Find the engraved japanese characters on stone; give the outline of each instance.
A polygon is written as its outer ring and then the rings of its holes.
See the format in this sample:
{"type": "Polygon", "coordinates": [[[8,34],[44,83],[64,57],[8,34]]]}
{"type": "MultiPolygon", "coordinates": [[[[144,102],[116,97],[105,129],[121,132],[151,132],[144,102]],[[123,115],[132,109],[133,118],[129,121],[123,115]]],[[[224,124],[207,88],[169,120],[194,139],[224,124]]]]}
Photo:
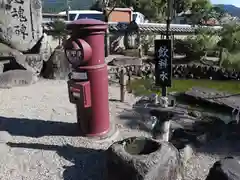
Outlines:
{"type": "Polygon", "coordinates": [[[27,35],[28,37],[28,35],[27,31],[26,33],[27,29],[26,25],[22,24],[20,25],[18,25],[14,26],[16,35],[21,36],[22,36],[23,40],[27,39],[26,38],[27,35]]]}
{"type": "Polygon", "coordinates": [[[17,50],[23,52],[27,51],[33,47],[39,40],[43,36],[42,25],[42,5],[40,0],[0,0],[0,14],[1,18],[0,23],[0,29],[3,25],[2,31],[0,33],[0,38],[2,42],[9,45],[17,50]],[[9,32],[13,33],[10,35],[6,34],[7,32],[6,27],[10,27],[13,29],[9,32]]]}
{"type": "Polygon", "coordinates": [[[19,8],[12,8],[12,9],[11,13],[12,17],[19,19],[20,22],[27,22],[27,19],[25,15],[24,14],[24,9],[20,6],[17,7],[19,8]]]}

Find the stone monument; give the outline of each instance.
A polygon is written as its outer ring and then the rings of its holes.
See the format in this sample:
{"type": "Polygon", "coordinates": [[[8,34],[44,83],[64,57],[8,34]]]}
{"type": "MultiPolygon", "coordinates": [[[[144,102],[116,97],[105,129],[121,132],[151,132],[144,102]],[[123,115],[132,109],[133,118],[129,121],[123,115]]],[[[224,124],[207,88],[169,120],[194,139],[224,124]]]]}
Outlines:
{"type": "Polygon", "coordinates": [[[42,7],[41,0],[0,0],[0,18],[1,16],[0,25],[0,38],[3,42],[7,44],[13,48],[22,52],[30,50],[40,39],[43,33],[42,30],[42,7]]]}
{"type": "MultiPolygon", "coordinates": [[[[46,34],[43,33],[42,22],[42,4],[41,0],[0,0],[0,56],[0,60],[11,60],[7,65],[9,67],[8,70],[19,69],[15,67],[11,69],[11,61],[15,62],[12,64],[18,64],[20,69],[24,69],[33,73],[27,73],[29,74],[39,75],[43,67],[43,61],[48,61],[51,55],[52,51],[50,46],[47,40],[46,34]]],[[[14,80],[14,74],[17,73],[13,73],[12,77],[14,80]]],[[[0,64],[4,63],[0,61],[0,64]]]]}

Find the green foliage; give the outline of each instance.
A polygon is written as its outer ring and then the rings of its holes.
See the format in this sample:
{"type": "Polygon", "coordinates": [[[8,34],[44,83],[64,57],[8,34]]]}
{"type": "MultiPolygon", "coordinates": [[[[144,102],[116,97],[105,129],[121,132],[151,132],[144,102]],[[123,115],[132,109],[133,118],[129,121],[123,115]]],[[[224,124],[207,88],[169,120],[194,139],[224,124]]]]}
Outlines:
{"type": "Polygon", "coordinates": [[[225,52],[221,63],[221,67],[223,67],[227,69],[234,69],[238,71],[240,71],[240,52],[232,53],[225,52]]]}
{"type": "Polygon", "coordinates": [[[192,3],[192,0],[176,0],[175,2],[177,3],[174,5],[176,12],[176,13],[180,13],[185,11],[191,9],[193,1],[192,3]]]}
{"type": "MultiPolygon", "coordinates": [[[[48,0],[43,0],[43,12],[48,13],[57,13],[61,11],[65,11],[67,7],[67,1],[65,0],[55,0],[55,2],[52,2],[48,0]]],[[[69,4],[72,10],[79,10],[90,9],[91,5],[97,0],[69,0],[69,4]]]]}
{"type": "MultiPolygon", "coordinates": [[[[121,0],[117,1],[117,6],[120,7],[133,7],[134,11],[139,12],[140,12],[146,16],[146,18],[150,20],[151,21],[160,22],[164,22],[166,18],[167,2],[169,1],[165,0],[121,0]]],[[[188,10],[191,6],[192,2],[192,0],[177,0],[176,3],[177,4],[173,4],[173,8],[177,11],[175,12],[180,12],[188,10]]],[[[112,0],[110,4],[113,5],[115,1],[116,0],[112,0]]]]}
{"type": "MultiPolygon", "coordinates": [[[[151,21],[160,22],[164,22],[166,18],[167,0],[110,0],[108,6],[111,7],[133,7],[135,11],[140,12],[145,15],[147,19],[151,21]]],[[[177,13],[186,11],[190,9],[192,12],[191,18],[194,24],[201,24],[203,20],[206,20],[210,18],[214,18],[218,19],[221,18],[224,13],[224,11],[220,6],[214,7],[211,4],[209,0],[175,0],[176,4],[172,5],[177,13]]],[[[69,3],[72,10],[81,10],[86,9],[97,10],[101,11],[104,6],[103,0],[92,0],[88,1],[84,0],[70,0],[69,3]]],[[[43,3],[43,12],[54,13],[58,13],[58,12],[66,10],[67,5],[65,0],[58,0],[54,3],[44,0],[43,3]]]]}
{"type": "Polygon", "coordinates": [[[163,21],[165,16],[166,0],[131,0],[129,1],[125,1],[126,3],[125,2],[126,7],[128,7],[132,6],[134,9],[134,11],[140,12],[145,15],[147,19],[159,22],[161,22],[163,21]]]}
{"type": "Polygon", "coordinates": [[[203,28],[199,29],[196,35],[188,36],[184,41],[185,46],[183,46],[188,48],[185,48],[185,53],[187,57],[195,59],[195,60],[200,59],[204,56],[207,56],[208,53],[217,49],[217,44],[219,40],[219,38],[213,31],[208,28],[203,28]]]}
{"type": "Polygon", "coordinates": [[[240,25],[236,24],[227,24],[223,26],[222,30],[219,34],[221,38],[218,43],[218,47],[223,49],[224,52],[221,58],[221,62],[220,64],[222,67],[234,69],[240,71],[240,25]]]}
{"type": "Polygon", "coordinates": [[[93,10],[102,11],[104,7],[102,1],[100,0],[98,0],[92,4],[90,8],[90,10],[93,10]]]}
{"type": "Polygon", "coordinates": [[[65,22],[61,20],[56,20],[52,22],[49,25],[50,29],[52,29],[51,34],[53,37],[54,38],[59,40],[59,45],[61,45],[62,40],[64,40],[65,39],[67,35],[66,26],[65,22]]]}
{"type": "Polygon", "coordinates": [[[212,6],[209,0],[195,0],[192,4],[191,11],[192,13],[190,18],[194,25],[198,24],[202,24],[202,22],[208,20],[209,18],[209,11],[211,10],[212,6]]]}
{"type": "Polygon", "coordinates": [[[214,52],[213,54],[216,55],[221,55],[220,59],[219,60],[219,64],[223,67],[228,68],[235,69],[240,71],[240,25],[236,24],[225,24],[221,30],[217,32],[209,28],[202,28],[198,29],[198,30],[194,36],[189,36],[182,42],[181,43],[183,44],[178,45],[178,48],[182,48],[183,52],[187,55],[186,56],[193,60],[200,59],[203,57],[208,55],[209,53],[214,52]]]}
{"type": "Polygon", "coordinates": [[[215,18],[218,20],[220,20],[223,16],[224,18],[225,13],[226,13],[223,7],[219,6],[213,6],[210,10],[210,17],[215,18]]]}
{"type": "Polygon", "coordinates": [[[145,55],[147,55],[150,48],[152,48],[154,46],[154,42],[155,36],[153,35],[142,35],[140,39],[141,39],[141,42],[140,43],[143,51],[145,55]]]}
{"type": "Polygon", "coordinates": [[[222,31],[220,33],[221,39],[218,43],[218,46],[224,48],[228,50],[228,52],[233,53],[240,51],[240,25],[236,24],[226,24],[225,26],[224,24],[222,31]]]}
{"type": "Polygon", "coordinates": [[[190,18],[194,25],[196,25],[200,24],[200,25],[204,23],[210,19],[215,19],[219,21],[223,17],[225,13],[224,9],[220,6],[213,6],[210,1],[211,0],[197,0],[193,2],[192,3],[191,10],[192,14],[191,14],[190,18]]]}
{"type": "MultiPolygon", "coordinates": [[[[168,88],[168,92],[184,92],[188,90],[193,87],[200,87],[211,88],[216,90],[223,91],[231,93],[239,93],[240,91],[240,84],[235,81],[224,81],[204,80],[188,79],[190,80],[178,79],[173,79],[172,87],[168,88]]],[[[128,89],[132,89],[133,93],[138,96],[143,95],[149,95],[153,93],[157,93],[161,92],[161,91],[160,87],[159,89],[153,88],[155,83],[154,80],[150,79],[138,79],[140,80],[135,80],[128,86],[132,86],[128,89]]]]}

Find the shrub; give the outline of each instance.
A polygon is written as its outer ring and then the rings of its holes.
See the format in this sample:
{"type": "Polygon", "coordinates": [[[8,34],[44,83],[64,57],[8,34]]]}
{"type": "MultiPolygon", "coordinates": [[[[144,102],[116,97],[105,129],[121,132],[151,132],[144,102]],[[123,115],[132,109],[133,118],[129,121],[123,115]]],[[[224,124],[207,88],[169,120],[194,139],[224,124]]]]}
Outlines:
{"type": "Polygon", "coordinates": [[[224,48],[228,50],[228,52],[236,54],[239,50],[240,52],[240,25],[235,24],[233,25],[227,25],[223,26],[223,28],[220,34],[221,38],[219,42],[218,41],[218,46],[224,48]]]}
{"type": "Polygon", "coordinates": [[[144,54],[147,55],[149,51],[153,46],[154,48],[154,42],[155,36],[153,35],[142,35],[140,39],[141,39],[141,42],[140,43],[144,54]]]}
{"type": "Polygon", "coordinates": [[[221,66],[227,69],[235,69],[236,71],[240,71],[240,52],[235,53],[231,53],[225,52],[224,51],[222,59],[221,66]]]}
{"type": "Polygon", "coordinates": [[[206,56],[208,53],[212,55],[216,55],[218,50],[217,45],[218,39],[220,39],[216,36],[213,36],[205,34],[198,34],[194,36],[188,36],[186,39],[182,40],[176,40],[175,44],[174,42],[175,48],[175,53],[180,54],[184,54],[189,58],[197,59],[201,59],[202,56],[206,56]]]}

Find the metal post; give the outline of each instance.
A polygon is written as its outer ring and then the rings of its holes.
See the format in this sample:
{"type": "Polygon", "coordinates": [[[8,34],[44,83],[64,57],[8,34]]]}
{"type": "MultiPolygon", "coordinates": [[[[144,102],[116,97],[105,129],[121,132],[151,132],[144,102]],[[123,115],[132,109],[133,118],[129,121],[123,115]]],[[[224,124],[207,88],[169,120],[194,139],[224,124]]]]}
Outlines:
{"type": "Polygon", "coordinates": [[[70,9],[69,0],[66,0],[67,9],[66,7],[67,22],[68,21],[70,21],[69,11],[70,9]]]}
{"type": "MultiPolygon", "coordinates": [[[[108,57],[110,53],[109,51],[110,47],[109,48],[110,44],[109,33],[109,28],[107,27],[105,35],[105,57],[108,57]]],[[[107,7],[105,3],[104,5],[103,13],[104,15],[104,20],[108,25],[108,16],[107,7]]]]}
{"type": "MultiPolygon", "coordinates": [[[[171,18],[172,12],[172,0],[168,0],[167,13],[166,28],[166,39],[169,39],[170,35],[170,31],[169,33],[170,29],[171,18]]],[[[162,87],[162,96],[165,97],[167,96],[167,87],[162,87]]]]}
{"type": "Polygon", "coordinates": [[[110,53],[109,50],[110,52],[110,45],[109,32],[109,28],[107,28],[105,36],[105,57],[108,57],[110,53]]]}
{"type": "MultiPolygon", "coordinates": [[[[169,39],[169,35],[170,25],[170,19],[168,15],[167,19],[166,23],[167,21],[166,26],[167,24],[166,31],[166,39],[169,39]]],[[[167,96],[167,87],[165,86],[163,87],[162,88],[162,96],[165,97],[167,96]]]]}
{"type": "Polygon", "coordinates": [[[125,72],[123,68],[120,73],[120,101],[123,102],[125,101],[125,97],[126,87],[125,72]]]}

